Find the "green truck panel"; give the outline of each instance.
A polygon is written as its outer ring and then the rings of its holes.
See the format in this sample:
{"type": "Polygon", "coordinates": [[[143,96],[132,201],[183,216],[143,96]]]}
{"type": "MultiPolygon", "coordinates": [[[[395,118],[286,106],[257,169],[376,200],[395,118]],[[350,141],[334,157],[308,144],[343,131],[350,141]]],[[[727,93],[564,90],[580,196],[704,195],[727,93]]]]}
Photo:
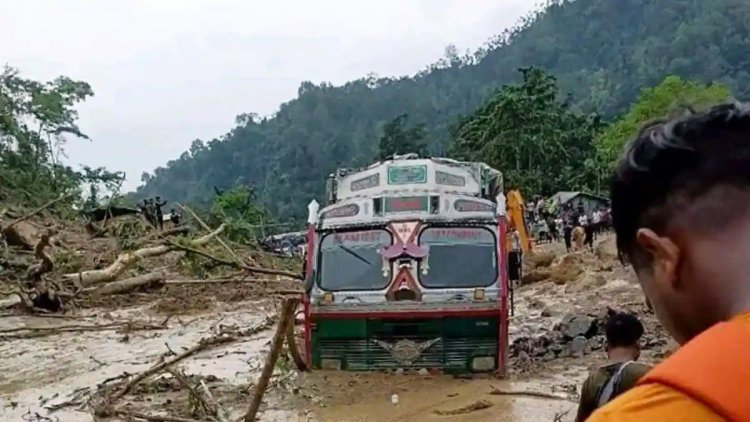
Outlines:
{"type": "Polygon", "coordinates": [[[323,359],[334,359],[340,361],[341,369],[348,370],[359,370],[439,368],[448,373],[470,372],[472,359],[476,357],[498,357],[499,317],[473,317],[446,317],[398,320],[365,318],[359,319],[331,319],[313,318],[314,328],[312,332],[312,355],[314,368],[320,368],[323,359]],[[403,339],[407,339],[419,343],[426,342],[436,338],[441,339],[424,351],[412,365],[408,366],[396,361],[389,352],[374,340],[378,340],[391,344],[403,339]]]}

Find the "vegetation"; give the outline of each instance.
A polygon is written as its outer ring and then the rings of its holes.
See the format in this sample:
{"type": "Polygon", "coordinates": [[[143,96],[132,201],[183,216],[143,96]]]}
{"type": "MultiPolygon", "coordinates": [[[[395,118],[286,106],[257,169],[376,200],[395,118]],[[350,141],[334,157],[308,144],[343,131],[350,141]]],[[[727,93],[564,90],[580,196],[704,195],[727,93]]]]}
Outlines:
{"type": "Polygon", "coordinates": [[[210,214],[210,218],[214,227],[222,223],[226,225],[225,235],[230,240],[247,244],[254,244],[258,242],[258,237],[262,236],[265,225],[270,223],[271,219],[267,212],[257,204],[252,188],[244,185],[239,185],[230,190],[219,193],[214,199],[210,214]]]}
{"type": "Polygon", "coordinates": [[[687,81],[675,76],[668,76],[661,84],[653,88],[644,88],[638,100],[629,111],[616,121],[597,141],[597,157],[602,169],[607,169],[617,158],[628,140],[636,136],[641,127],[648,122],[664,117],[665,115],[683,112],[685,107],[696,109],[712,106],[730,99],[731,93],[727,86],[715,83],[709,85],[697,82],[687,81]]]}
{"type": "MultiPolygon", "coordinates": [[[[144,176],[138,196],[161,195],[175,200],[209,204],[215,187],[228,188],[237,185],[252,185],[259,200],[280,220],[303,219],[308,200],[323,197],[323,179],[337,167],[364,166],[377,158],[384,126],[406,113],[412,123],[424,125],[424,136],[429,154],[446,155],[459,116],[470,116],[494,91],[523,80],[517,69],[534,66],[554,75],[568,110],[582,118],[596,112],[608,121],[627,111],[644,87],[656,86],[670,74],[698,83],[720,82],[742,99],[750,93],[750,63],[743,52],[750,51],[750,39],[746,24],[750,19],[750,3],[744,0],[561,0],[525,19],[519,26],[500,35],[473,54],[459,55],[454,47],[446,49],[446,57],[413,77],[381,78],[373,75],[336,87],[326,83],[302,82],[296,99],[282,105],[275,115],[264,119],[250,113],[238,117],[236,126],[222,137],[206,142],[198,140],[180,157],[144,176]]],[[[576,180],[555,187],[531,180],[527,183],[543,190],[591,186],[591,180],[576,180]]]]}
{"type": "Polygon", "coordinates": [[[596,187],[593,148],[594,140],[604,126],[598,115],[585,115],[571,110],[569,102],[559,100],[560,94],[555,78],[536,68],[521,69],[523,80],[521,84],[505,86],[495,94],[471,116],[463,120],[454,132],[455,142],[453,148],[454,155],[466,160],[483,161],[503,171],[509,184],[516,185],[525,191],[550,196],[563,187],[579,189],[592,189],[596,187]]]}
{"type": "Polygon", "coordinates": [[[379,147],[378,160],[384,160],[395,154],[415,153],[421,155],[427,154],[427,146],[425,140],[425,130],[423,124],[414,125],[410,127],[406,127],[408,115],[404,114],[397,117],[384,125],[382,134],[379,140],[379,147]]]}
{"type": "Polygon", "coordinates": [[[45,83],[22,78],[17,70],[5,67],[0,75],[0,200],[39,204],[66,194],[70,201],[81,201],[84,187],[88,186],[91,200],[95,201],[102,191],[113,191],[124,181],[124,174],[111,172],[105,169],[84,167],[79,171],[61,163],[61,158],[65,157],[64,147],[70,136],[80,139],[89,139],[77,125],[78,116],[75,106],[93,95],[93,91],[87,83],[62,76],[45,83]]]}

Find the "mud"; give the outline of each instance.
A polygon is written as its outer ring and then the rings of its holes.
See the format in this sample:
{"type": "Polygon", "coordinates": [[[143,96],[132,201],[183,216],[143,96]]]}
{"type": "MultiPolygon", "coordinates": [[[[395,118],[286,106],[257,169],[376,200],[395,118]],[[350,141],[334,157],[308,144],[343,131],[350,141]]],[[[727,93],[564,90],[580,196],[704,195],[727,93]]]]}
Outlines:
{"type": "MultiPolygon", "coordinates": [[[[510,332],[512,342],[509,378],[501,380],[488,375],[464,379],[441,375],[386,373],[349,373],[320,371],[298,374],[286,358],[279,362],[259,418],[264,421],[517,421],[569,421],[574,419],[580,385],[590,369],[605,361],[601,332],[585,332],[584,343],[573,346],[574,339],[562,334],[573,318],[588,318],[595,327],[610,308],[636,312],[646,325],[643,360],[654,363],[667,354],[671,347],[654,317],[644,305],[641,291],[630,272],[616,262],[606,238],[594,253],[584,252],[563,258],[560,245],[544,245],[542,258],[533,261],[533,269],[547,275],[515,290],[510,332]],[[508,394],[493,394],[497,389],[508,394]],[[560,352],[549,352],[558,346],[560,352]]],[[[116,330],[67,333],[45,337],[8,340],[0,342],[0,421],[19,421],[30,413],[66,422],[94,421],[85,400],[106,380],[128,373],[137,373],[224,330],[249,328],[276,312],[275,305],[263,288],[231,284],[208,286],[169,286],[157,292],[144,291],[125,295],[74,312],[72,319],[25,316],[0,317],[0,330],[18,327],[48,327],[71,323],[100,324],[126,320],[161,322],[170,315],[165,329],[124,333],[116,330]],[[48,410],[69,401],[77,402],[53,412],[48,410]]],[[[243,414],[250,401],[251,388],[262,367],[273,332],[268,331],[202,352],[176,365],[193,381],[204,380],[218,402],[235,418],[243,414]]],[[[142,413],[195,417],[189,394],[167,373],[150,378],[123,399],[121,405],[142,413]]]]}
{"type": "MultiPolygon", "coordinates": [[[[0,410],[0,420],[6,421],[20,420],[25,413],[48,415],[47,408],[81,396],[95,389],[97,384],[125,373],[137,373],[149,368],[170,352],[179,353],[196,344],[203,338],[215,335],[223,328],[232,327],[247,328],[259,323],[270,313],[274,312],[272,305],[256,302],[245,302],[223,309],[219,308],[208,314],[193,315],[179,321],[170,321],[166,330],[137,332],[126,334],[110,331],[67,333],[42,338],[9,340],[0,344],[0,410]]],[[[226,390],[244,390],[257,376],[265,356],[270,335],[268,331],[259,335],[200,353],[179,365],[185,373],[213,379],[226,390]]],[[[136,408],[158,413],[173,404],[175,398],[156,389],[151,395],[141,389],[129,403],[136,408]]],[[[116,320],[141,319],[150,312],[147,307],[107,312],[100,309],[80,315],[86,322],[116,320]]],[[[0,329],[15,327],[48,327],[68,323],[58,319],[23,316],[0,319],[0,329]]],[[[94,420],[86,407],[82,410],[66,408],[50,414],[62,421],[81,422],[94,420]]],[[[266,411],[266,420],[292,420],[296,412],[287,412],[273,404],[275,399],[272,391],[269,395],[271,405],[266,411]]],[[[248,400],[242,393],[230,405],[237,405],[232,413],[240,414],[248,400]]],[[[164,317],[154,315],[155,320],[164,317]]]]}

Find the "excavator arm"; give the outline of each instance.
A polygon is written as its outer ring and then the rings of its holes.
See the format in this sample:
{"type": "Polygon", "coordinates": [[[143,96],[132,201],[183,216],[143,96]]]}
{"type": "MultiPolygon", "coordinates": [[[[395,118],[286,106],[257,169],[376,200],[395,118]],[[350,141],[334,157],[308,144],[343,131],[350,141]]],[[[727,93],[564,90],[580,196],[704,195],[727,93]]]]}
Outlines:
{"type": "Polygon", "coordinates": [[[509,190],[507,197],[507,214],[510,226],[516,229],[520,240],[522,251],[526,253],[533,250],[533,245],[532,240],[529,234],[529,230],[525,218],[525,205],[521,193],[517,190],[509,190]]]}

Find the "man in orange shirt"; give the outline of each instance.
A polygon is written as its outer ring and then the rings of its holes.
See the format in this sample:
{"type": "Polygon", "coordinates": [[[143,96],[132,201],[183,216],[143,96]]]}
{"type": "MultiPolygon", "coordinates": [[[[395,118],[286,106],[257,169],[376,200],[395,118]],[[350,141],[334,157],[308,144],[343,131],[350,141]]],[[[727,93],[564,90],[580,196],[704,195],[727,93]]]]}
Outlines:
{"type": "Polygon", "coordinates": [[[588,421],[750,421],[750,223],[750,104],[727,104],[673,120],[654,123],[644,128],[635,141],[628,146],[615,174],[611,192],[613,225],[621,258],[633,266],[644,291],[661,323],[682,347],[644,376],[636,386],[594,413],[588,421]]]}

